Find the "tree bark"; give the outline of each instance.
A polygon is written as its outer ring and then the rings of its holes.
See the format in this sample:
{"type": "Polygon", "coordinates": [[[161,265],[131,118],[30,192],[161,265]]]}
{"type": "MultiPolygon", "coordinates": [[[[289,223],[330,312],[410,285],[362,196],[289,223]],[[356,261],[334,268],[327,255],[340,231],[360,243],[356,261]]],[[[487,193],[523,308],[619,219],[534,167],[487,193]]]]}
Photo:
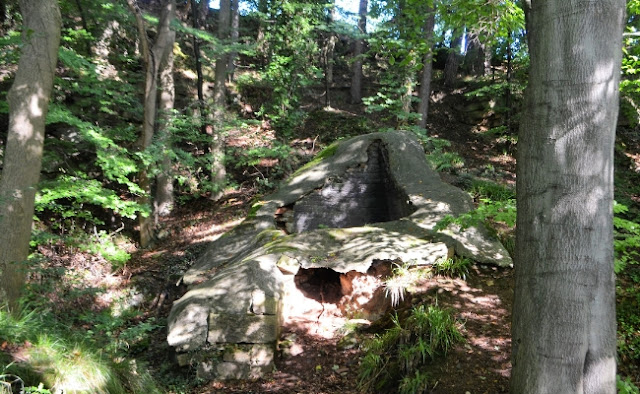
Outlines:
{"type": "Polygon", "coordinates": [[[330,108],[331,106],[331,88],[333,84],[334,56],[335,46],[337,41],[337,37],[331,29],[333,28],[333,24],[335,20],[335,0],[331,0],[328,4],[329,7],[327,20],[329,28],[326,34],[325,43],[323,50],[323,55],[325,74],[324,72],[325,86],[325,107],[330,108]]]}
{"type": "Polygon", "coordinates": [[[359,17],[357,30],[358,35],[355,44],[353,70],[352,75],[352,80],[350,90],[351,103],[361,103],[362,99],[363,59],[364,47],[365,43],[364,38],[366,34],[366,24],[368,4],[368,0],[360,0],[359,5],[359,17]]]}
{"type": "MultiPolygon", "coordinates": [[[[213,187],[217,189],[211,195],[212,200],[218,200],[222,195],[222,188],[224,185],[226,177],[226,171],[224,161],[224,151],[223,134],[224,118],[226,106],[226,81],[228,61],[229,57],[225,47],[219,49],[219,54],[216,60],[215,79],[213,97],[213,107],[211,111],[212,139],[211,147],[212,161],[212,166],[211,170],[213,187]]],[[[230,0],[221,0],[220,5],[218,25],[218,39],[222,45],[227,44],[229,37],[230,27],[231,9],[230,0]]]]}
{"type": "Polygon", "coordinates": [[[516,280],[512,334],[512,393],[616,393],[616,368],[615,287],[613,265],[612,209],[613,201],[613,150],[617,118],[622,32],[624,24],[625,0],[586,3],[575,0],[536,1],[527,1],[527,27],[531,59],[530,80],[525,96],[526,104],[519,137],[517,166],[517,244],[515,260],[516,280]]]}
{"type": "Polygon", "coordinates": [[[435,21],[435,6],[428,6],[427,15],[424,27],[424,38],[427,43],[429,48],[423,57],[423,69],[422,71],[419,95],[420,101],[418,111],[420,115],[419,127],[425,129],[426,129],[428,116],[429,103],[431,92],[431,84],[433,65],[433,40],[435,21]]]}
{"type": "Polygon", "coordinates": [[[2,176],[0,180],[0,304],[7,303],[10,310],[15,311],[18,306],[18,301],[25,277],[25,270],[21,265],[28,257],[35,198],[42,162],[45,125],[58,56],[61,28],[61,16],[57,0],[20,0],[20,8],[23,19],[23,46],[15,79],[7,97],[9,105],[9,125],[2,176]]]}
{"type": "Polygon", "coordinates": [[[160,172],[156,178],[156,185],[154,199],[154,213],[157,225],[158,216],[168,216],[174,207],[174,189],[173,185],[174,177],[172,170],[172,161],[168,153],[171,149],[171,133],[175,95],[173,46],[175,42],[175,31],[170,30],[167,36],[167,43],[166,56],[160,64],[160,72],[159,87],[160,95],[159,99],[160,121],[158,127],[159,139],[164,152],[160,166],[160,172]]]}
{"type": "MultiPolygon", "coordinates": [[[[141,11],[137,4],[136,0],[127,0],[128,5],[135,14],[143,61],[145,65],[145,81],[143,127],[142,133],[137,143],[140,150],[144,151],[151,145],[155,130],[157,111],[157,101],[158,79],[160,65],[173,48],[173,40],[176,34],[170,30],[170,24],[175,15],[175,0],[164,0],[155,43],[150,49],[144,20],[141,11]]],[[[141,214],[139,220],[140,246],[148,247],[154,238],[154,222],[149,214],[145,215],[141,214]]],[[[142,168],[139,174],[139,185],[146,194],[139,199],[140,205],[151,207],[151,181],[149,177],[147,168],[142,168]]]]}
{"type": "Polygon", "coordinates": [[[460,47],[462,40],[462,35],[455,31],[454,31],[448,55],[446,60],[444,74],[444,85],[450,87],[454,85],[457,78],[459,64],[460,62],[460,47]]]}
{"type": "MultiPolygon", "coordinates": [[[[230,39],[232,45],[237,45],[239,38],[239,0],[231,0],[230,9],[231,7],[231,24],[230,39]]],[[[235,65],[235,61],[238,56],[238,52],[234,48],[231,52],[229,56],[227,74],[230,82],[234,80],[235,65]]]]}
{"type": "MultiPolygon", "coordinates": [[[[201,56],[198,37],[195,35],[193,36],[194,58],[197,77],[197,81],[196,85],[197,91],[198,106],[201,116],[204,112],[204,103],[203,84],[204,82],[203,77],[201,56]]],[[[191,4],[193,24],[194,29],[199,29],[204,23],[205,15],[198,11],[198,5],[194,2],[197,0],[191,0],[191,4]]],[[[204,2],[206,0],[200,0],[204,2]]]]}

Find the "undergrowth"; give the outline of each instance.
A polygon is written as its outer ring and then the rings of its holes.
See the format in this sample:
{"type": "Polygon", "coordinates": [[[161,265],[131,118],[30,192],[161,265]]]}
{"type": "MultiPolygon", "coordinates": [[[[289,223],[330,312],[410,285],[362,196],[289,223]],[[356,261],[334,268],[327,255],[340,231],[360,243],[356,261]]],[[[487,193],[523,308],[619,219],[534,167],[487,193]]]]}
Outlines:
{"type": "Polygon", "coordinates": [[[420,305],[412,309],[410,314],[404,321],[400,321],[397,315],[392,319],[393,325],[390,329],[366,342],[364,346],[365,352],[361,362],[358,379],[360,389],[366,392],[396,392],[404,394],[426,392],[431,381],[429,375],[428,368],[431,362],[444,355],[456,344],[465,341],[460,331],[461,323],[456,320],[449,311],[433,306],[420,305]]]}
{"type": "MultiPolygon", "coordinates": [[[[108,284],[95,281],[91,271],[97,269],[96,263],[86,269],[79,265],[71,269],[39,259],[30,265],[30,282],[22,299],[23,305],[19,313],[10,314],[6,308],[0,308],[0,374],[5,376],[5,382],[12,379],[24,386],[24,392],[45,393],[51,392],[124,393],[158,393],[163,392],[143,364],[135,358],[149,347],[153,332],[163,327],[155,318],[145,316],[136,306],[135,296],[130,292],[108,288],[108,284]]],[[[94,275],[103,276],[97,271],[94,275]]]]}

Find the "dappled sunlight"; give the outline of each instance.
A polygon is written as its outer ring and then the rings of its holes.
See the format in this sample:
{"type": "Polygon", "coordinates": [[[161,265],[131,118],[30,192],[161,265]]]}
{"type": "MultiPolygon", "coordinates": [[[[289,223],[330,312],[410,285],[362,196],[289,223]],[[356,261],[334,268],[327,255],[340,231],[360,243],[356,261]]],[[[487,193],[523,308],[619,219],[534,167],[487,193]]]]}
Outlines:
{"type": "Polygon", "coordinates": [[[456,346],[453,350],[455,357],[445,359],[441,370],[446,371],[456,367],[450,364],[453,359],[466,360],[474,368],[473,372],[482,375],[488,380],[502,381],[504,385],[510,375],[511,366],[510,361],[510,323],[513,282],[511,269],[497,269],[479,266],[475,266],[467,280],[436,277],[423,282],[422,289],[442,308],[452,308],[464,326],[463,333],[467,343],[456,346]]]}
{"type": "Polygon", "coordinates": [[[503,165],[508,165],[515,166],[516,162],[516,160],[514,156],[506,153],[504,153],[497,156],[495,156],[489,157],[489,161],[493,163],[495,163],[503,165]]]}
{"type": "Polygon", "coordinates": [[[236,220],[231,220],[224,223],[212,225],[207,229],[203,229],[199,230],[195,229],[185,229],[184,234],[192,237],[189,242],[192,244],[206,242],[211,242],[215,240],[221,236],[221,235],[230,230],[239,224],[244,220],[242,219],[234,219],[236,220]]]}

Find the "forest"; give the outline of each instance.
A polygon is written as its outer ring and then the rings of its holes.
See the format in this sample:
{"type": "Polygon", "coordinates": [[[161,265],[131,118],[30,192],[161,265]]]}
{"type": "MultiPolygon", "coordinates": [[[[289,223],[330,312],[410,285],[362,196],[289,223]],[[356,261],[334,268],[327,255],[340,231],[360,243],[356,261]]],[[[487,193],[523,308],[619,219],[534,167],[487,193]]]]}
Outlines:
{"type": "MultiPolygon", "coordinates": [[[[547,393],[640,393],[640,81],[640,0],[602,2],[481,0],[0,0],[0,393],[547,393]],[[332,153],[336,144],[367,133],[404,131],[419,141],[428,162],[443,181],[467,192],[475,209],[440,222],[438,229],[484,225],[514,259],[515,268],[490,266],[456,255],[422,269],[396,264],[381,282],[394,307],[377,320],[364,323],[357,311],[341,312],[321,323],[315,309],[307,324],[285,323],[279,340],[274,370],[250,380],[204,380],[196,364],[182,365],[166,338],[171,305],[188,291],[181,279],[213,242],[255,213],[265,199],[301,169],[332,153]]],[[[322,298],[316,305],[323,312],[332,306],[322,298]]]]}

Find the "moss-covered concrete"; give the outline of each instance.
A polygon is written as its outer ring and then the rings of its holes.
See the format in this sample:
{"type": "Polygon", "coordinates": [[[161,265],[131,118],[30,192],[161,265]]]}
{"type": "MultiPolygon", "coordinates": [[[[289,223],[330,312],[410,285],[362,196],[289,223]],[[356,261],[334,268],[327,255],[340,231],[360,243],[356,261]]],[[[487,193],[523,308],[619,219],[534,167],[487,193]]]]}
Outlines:
{"type": "MultiPolygon", "coordinates": [[[[441,181],[439,175],[428,166],[423,149],[413,135],[401,131],[365,135],[339,142],[326,149],[318,158],[296,173],[275,193],[256,204],[246,220],[226,235],[214,241],[182,279],[191,289],[174,304],[169,319],[168,343],[180,352],[192,352],[231,341],[237,343],[262,343],[277,336],[283,308],[282,302],[286,288],[300,269],[327,268],[345,274],[351,272],[366,273],[375,260],[401,261],[410,265],[428,265],[455,252],[482,263],[506,266],[511,264],[511,259],[501,244],[482,227],[472,227],[464,230],[451,226],[442,231],[435,231],[436,223],[448,215],[458,215],[473,209],[472,200],[467,193],[441,181]],[[362,212],[361,194],[351,192],[360,179],[372,183],[371,176],[385,176],[382,184],[396,200],[392,205],[406,216],[394,220],[342,228],[327,228],[321,223],[340,223],[332,215],[349,215],[350,204],[355,208],[352,212],[362,212]],[[326,215],[328,220],[315,220],[315,227],[283,226],[277,212],[293,210],[287,217],[300,219],[303,215],[326,215]],[[315,202],[321,197],[340,201],[335,206],[330,203],[317,210],[296,211],[301,200],[314,193],[315,202]],[[305,228],[309,231],[287,234],[285,229],[305,228]],[[371,161],[373,146],[378,154],[376,164],[371,161]],[[385,166],[379,171],[370,171],[373,164],[385,166]],[[235,320],[246,323],[225,329],[226,325],[233,325],[235,320]]],[[[221,377],[242,375],[241,371],[255,373],[255,369],[236,364],[217,366],[209,360],[199,362],[205,376],[215,378],[218,370],[221,377]]]]}

